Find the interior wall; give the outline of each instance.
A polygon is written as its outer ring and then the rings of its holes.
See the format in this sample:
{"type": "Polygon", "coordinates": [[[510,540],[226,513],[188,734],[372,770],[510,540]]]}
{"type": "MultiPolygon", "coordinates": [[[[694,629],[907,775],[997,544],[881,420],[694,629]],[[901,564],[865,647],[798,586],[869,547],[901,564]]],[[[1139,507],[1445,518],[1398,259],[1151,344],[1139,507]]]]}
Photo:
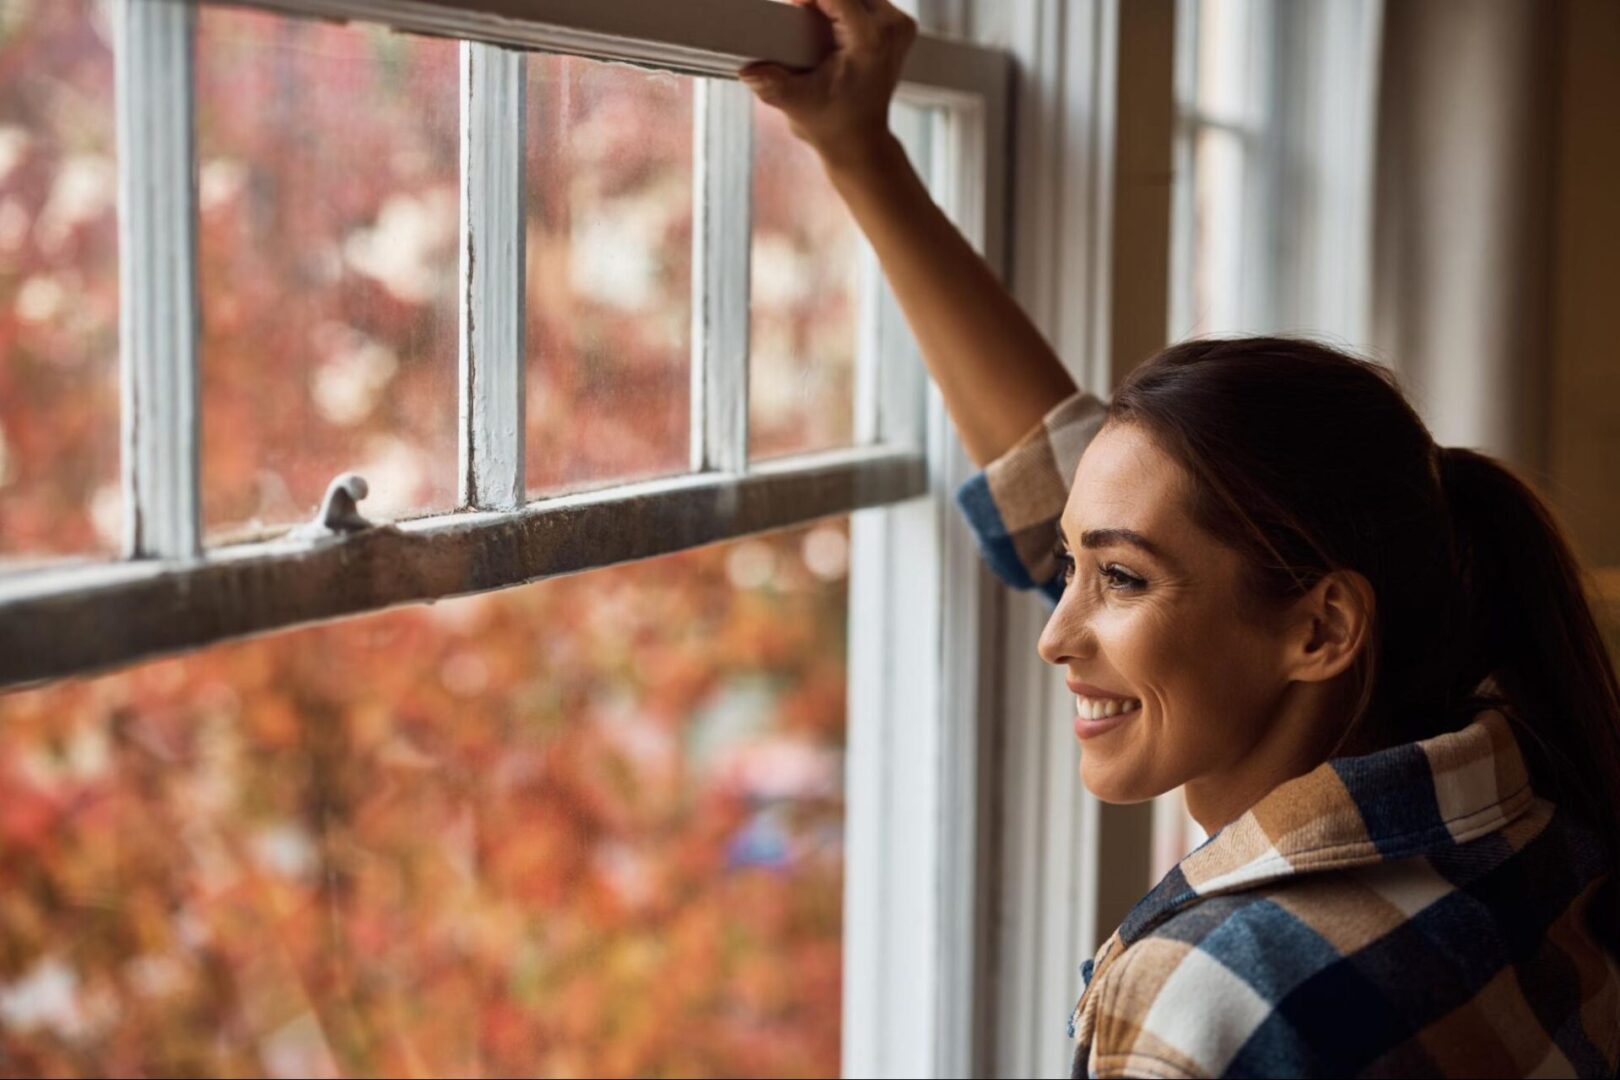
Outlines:
{"type": "Polygon", "coordinates": [[[1620,69],[1620,5],[1610,0],[1566,0],[1560,5],[1561,31],[1553,215],[1551,346],[1552,380],[1549,431],[1550,492],[1588,565],[1595,569],[1613,651],[1620,656],[1620,481],[1620,324],[1615,303],[1620,294],[1620,69]]]}
{"type": "Polygon", "coordinates": [[[1548,211],[1557,12],[1539,0],[1427,0],[1384,6],[1375,172],[1372,334],[1377,356],[1391,364],[1438,443],[1479,449],[1537,475],[1545,467],[1548,211]]]}

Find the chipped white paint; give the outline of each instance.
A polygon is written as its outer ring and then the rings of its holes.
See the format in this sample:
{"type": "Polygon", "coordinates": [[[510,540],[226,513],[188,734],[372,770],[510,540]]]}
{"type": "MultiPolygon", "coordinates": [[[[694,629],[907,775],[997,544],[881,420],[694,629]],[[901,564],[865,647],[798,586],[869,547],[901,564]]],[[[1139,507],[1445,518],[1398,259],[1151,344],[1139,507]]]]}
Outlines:
{"type": "Polygon", "coordinates": [[[458,492],[461,505],[482,509],[515,509],[524,503],[525,372],[525,55],[499,46],[465,42],[461,43],[461,106],[460,380],[458,492]]]}
{"type": "Polygon", "coordinates": [[[695,96],[693,289],[692,294],[693,333],[691,364],[691,469],[743,472],[747,462],[751,213],[752,93],[736,81],[699,79],[695,96]]]}
{"type": "Polygon", "coordinates": [[[130,558],[191,558],[199,550],[199,403],[197,353],[199,314],[196,277],[196,195],[193,176],[193,7],[178,0],[122,0],[114,8],[118,143],[120,334],[122,394],[122,465],[125,553],[130,558]]]}

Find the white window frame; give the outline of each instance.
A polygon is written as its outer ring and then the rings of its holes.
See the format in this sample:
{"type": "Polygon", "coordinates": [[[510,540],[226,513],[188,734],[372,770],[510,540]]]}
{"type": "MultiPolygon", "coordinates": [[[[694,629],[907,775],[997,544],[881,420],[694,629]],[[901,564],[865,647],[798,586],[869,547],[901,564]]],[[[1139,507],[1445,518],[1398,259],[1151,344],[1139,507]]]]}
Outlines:
{"type": "MultiPolygon", "coordinates": [[[[998,0],[966,1],[972,39],[1008,49],[1017,60],[1018,119],[1010,185],[1011,290],[1082,386],[1106,399],[1131,369],[1163,345],[1168,322],[1170,130],[1174,0],[998,0]]],[[[1061,672],[1039,658],[1036,645],[1051,610],[1040,598],[995,585],[982,614],[993,646],[986,668],[997,675],[981,736],[980,770],[986,776],[979,859],[986,879],[978,1027],[985,1032],[972,1075],[1011,1077],[1068,1075],[1074,1049],[1064,1024],[1083,987],[1079,969],[1150,885],[1151,803],[1112,806],[1095,799],[1079,780],[1080,748],[1072,732],[1074,701],[1061,672]]]]}
{"type": "MultiPolygon", "coordinates": [[[[747,459],[748,217],[719,210],[748,202],[751,98],[733,74],[753,58],[810,67],[830,45],[820,15],[764,0],[190,0],[116,0],[125,557],[109,562],[65,560],[0,576],[0,691],[292,626],[602,567],[842,513],[852,513],[843,1066],[844,1075],[970,1075],[980,1052],[982,850],[980,732],[986,714],[995,592],[950,496],[973,471],[868,248],[862,250],[864,307],[856,356],[856,446],[752,462],[747,459]],[[202,537],[194,74],[197,9],[203,2],[370,23],[461,39],[461,255],[457,510],[383,525],[294,530],[271,540],[207,547],[202,537]],[[523,56],[526,49],[567,53],[710,77],[697,83],[691,473],[529,500],[524,489],[523,56]]],[[[896,100],[937,109],[930,174],[940,204],[994,267],[1000,268],[1011,64],[1005,52],[923,34],[910,50],[896,100]]]]}

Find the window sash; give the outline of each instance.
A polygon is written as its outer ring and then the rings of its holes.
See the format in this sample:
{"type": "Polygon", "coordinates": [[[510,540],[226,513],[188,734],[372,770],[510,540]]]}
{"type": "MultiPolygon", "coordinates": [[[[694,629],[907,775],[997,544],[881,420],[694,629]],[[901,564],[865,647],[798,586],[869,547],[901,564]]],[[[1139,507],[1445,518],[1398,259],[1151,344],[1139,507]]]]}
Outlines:
{"type": "MultiPolygon", "coordinates": [[[[399,30],[461,37],[463,90],[459,490],[464,509],[349,533],[202,548],[199,504],[200,426],[193,65],[197,0],[120,0],[114,10],[117,36],[124,415],[124,472],[129,539],[125,563],[61,563],[0,578],[0,688],[102,668],[310,621],[533,581],[929,494],[929,429],[944,421],[924,415],[926,375],[916,358],[888,351],[905,338],[898,311],[875,284],[865,292],[873,348],[861,348],[857,383],[876,395],[857,407],[867,445],[749,463],[746,458],[748,227],[733,208],[749,201],[750,98],[733,77],[741,63],[755,58],[808,67],[830,46],[821,16],[764,0],[455,0],[205,0],[301,16],[362,19],[399,30]],[[720,78],[700,92],[694,291],[692,473],[528,501],[523,483],[523,55],[518,49],[556,51],[720,78]]],[[[1010,64],[1002,52],[922,34],[908,55],[898,98],[942,109],[946,208],[998,258],[996,231],[981,228],[1001,196],[998,162],[986,152],[1004,129],[1010,64]]]]}
{"type": "Polygon", "coordinates": [[[858,447],[760,463],[743,475],[706,472],[542,499],[515,511],[458,512],[425,517],[319,540],[284,539],[216,548],[204,558],[189,561],[137,560],[16,575],[0,600],[0,686],[32,682],[261,632],[411,602],[499,588],[674,551],[861,508],[899,501],[927,487],[923,457],[905,449],[858,447]]]}

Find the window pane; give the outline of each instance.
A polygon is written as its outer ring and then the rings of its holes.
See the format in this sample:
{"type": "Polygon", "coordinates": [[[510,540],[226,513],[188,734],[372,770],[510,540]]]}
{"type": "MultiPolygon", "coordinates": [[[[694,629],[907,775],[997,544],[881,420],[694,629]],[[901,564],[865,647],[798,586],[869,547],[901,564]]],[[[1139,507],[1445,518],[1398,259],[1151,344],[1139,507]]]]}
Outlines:
{"type": "Polygon", "coordinates": [[[847,518],[638,563],[226,645],[108,675],[0,697],[0,1049],[9,1070],[28,1075],[836,1075],[839,1067],[847,518]]]}
{"type": "Polygon", "coordinates": [[[751,261],[749,426],[749,457],[760,458],[851,444],[853,434],[853,390],[858,286],[857,229],[814,153],[792,134],[781,111],[756,102],[751,261]]]}
{"type": "Polygon", "coordinates": [[[354,468],[371,482],[365,514],[383,518],[452,507],[456,501],[457,303],[459,195],[458,46],[453,41],[409,37],[364,24],[341,24],[206,7],[200,12],[197,57],[204,397],[203,505],[206,524],[217,536],[308,519],[333,475],[354,468]]]}
{"type": "Polygon", "coordinates": [[[1197,103],[1207,116],[1238,124],[1255,124],[1261,120],[1251,87],[1262,73],[1255,68],[1263,60],[1255,46],[1260,39],[1255,0],[1201,0],[1197,16],[1197,103]]]}
{"type": "Polygon", "coordinates": [[[1244,327],[1242,304],[1244,297],[1243,265],[1245,166],[1244,147],[1237,134],[1203,126],[1196,131],[1193,170],[1194,185],[1193,282],[1194,323],[1188,332],[1195,334],[1240,332],[1244,327]]]}
{"type": "Polygon", "coordinates": [[[115,135],[111,30],[102,7],[86,0],[23,3],[0,1],[0,568],[18,564],[30,556],[114,552],[120,545],[118,314],[115,135]]]}
{"type": "Polygon", "coordinates": [[[693,80],[631,66],[536,54],[528,59],[527,402],[526,484],[532,493],[552,493],[620,480],[686,472],[689,464],[689,413],[693,149],[693,80]]]}

